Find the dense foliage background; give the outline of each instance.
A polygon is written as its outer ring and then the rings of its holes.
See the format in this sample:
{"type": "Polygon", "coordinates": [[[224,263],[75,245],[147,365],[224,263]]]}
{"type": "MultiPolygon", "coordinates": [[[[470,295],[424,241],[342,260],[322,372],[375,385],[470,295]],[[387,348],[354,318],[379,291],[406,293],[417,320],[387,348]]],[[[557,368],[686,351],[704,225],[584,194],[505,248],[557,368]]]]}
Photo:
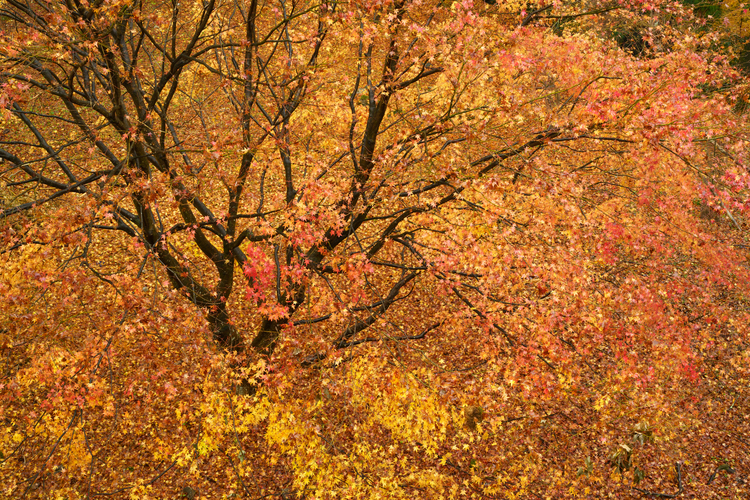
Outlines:
{"type": "Polygon", "coordinates": [[[748,495],[750,270],[748,266],[750,193],[747,116],[748,29],[744,4],[654,0],[520,2],[220,0],[193,2],[137,0],[0,0],[0,490],[5,498],[557,498],[652,497],[741,498],[748,495]]]}

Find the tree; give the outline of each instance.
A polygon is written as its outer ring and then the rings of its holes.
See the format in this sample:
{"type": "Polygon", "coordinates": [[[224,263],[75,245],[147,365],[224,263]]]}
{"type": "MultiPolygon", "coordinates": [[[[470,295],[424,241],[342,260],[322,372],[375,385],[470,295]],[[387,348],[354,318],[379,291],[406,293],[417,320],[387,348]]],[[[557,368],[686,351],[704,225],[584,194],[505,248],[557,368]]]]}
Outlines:
{"type": "MultiPolygon", "coordinates": [[[[750,206],[744,119],[731,113],[739,91],[728,58],[711,50],[712,34],[690,31],[691,10],[671,2],[476,5],[470,0],[452,3],[413,1],[320,2],[69,0],[53,3],[7,0],[0,4],[2,211],[2,432],[3,488],[8,497],[173,496],[269,496],[395,498],[568,496],[630,490],[627,480],[648,481],[648,491],[668,490],[675,461],[691,475],[730,470],[745,474],[748,316],[747,213],[750,206]],[[603,37],[615,14],[637,25],[659,8],[659,49],[639,58],[603,37]]],[[[689,488],[707,496],[716,490],[702,483],[689,488]]]]}

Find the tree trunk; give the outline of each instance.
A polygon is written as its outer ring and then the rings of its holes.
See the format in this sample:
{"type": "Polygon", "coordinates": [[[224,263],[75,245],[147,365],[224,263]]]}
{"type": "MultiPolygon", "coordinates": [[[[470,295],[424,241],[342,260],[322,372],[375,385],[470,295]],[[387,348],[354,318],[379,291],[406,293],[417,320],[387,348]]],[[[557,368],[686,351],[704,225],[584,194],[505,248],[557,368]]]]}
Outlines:
{"type": "Polygon", "coordinates": [[[231,322],[229,315],[226,309],[226,304],[223,302],[210,307],[207,317],[213,336],[214,340],[226,349],[236,352],[240,352],[244,349],[242,338],[234,326],[231,322]]]}
{"type": "Polygon", "coordinates": [[[266,356],[271,356],[276,345],[276,341],[280,333],[281,324],[277,321],[273,321],[268,319],[264,319],[259,332],[252,341],[251,346],[257,351],[266,356]]]}

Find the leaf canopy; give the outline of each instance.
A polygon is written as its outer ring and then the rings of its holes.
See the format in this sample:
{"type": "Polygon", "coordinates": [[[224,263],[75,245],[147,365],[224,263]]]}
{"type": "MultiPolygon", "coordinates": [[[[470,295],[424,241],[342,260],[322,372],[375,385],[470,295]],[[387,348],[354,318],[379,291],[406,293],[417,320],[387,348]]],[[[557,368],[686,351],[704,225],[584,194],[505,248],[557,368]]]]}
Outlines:
{"type": "Polygon", "coordinates": [[[208,0],[199,3],[147,0],[0,1],[0,406],[0,487],[7,498],[197,498],[574,498],[688,492],[703,498],[747,495],[749,322],[748,213],[750,209],[746,103],[748,92],[732,54],[744,13],[733,3],[719,13],[727,23],[714,23],[692,2],[651,1],[523,2],[208,0]]]}

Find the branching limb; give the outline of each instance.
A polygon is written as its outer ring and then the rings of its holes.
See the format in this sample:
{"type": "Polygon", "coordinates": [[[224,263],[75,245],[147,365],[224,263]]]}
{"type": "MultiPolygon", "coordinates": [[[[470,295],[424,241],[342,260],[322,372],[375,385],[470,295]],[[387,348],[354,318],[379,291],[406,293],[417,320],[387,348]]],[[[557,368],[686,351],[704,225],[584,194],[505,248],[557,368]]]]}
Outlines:
{"type": "Polygon", "coordinates": [[[678,485],[678,491],[673,494],[669,494],[654,492],[634,487],[633,489],[637,491],[646,496],[658,498],[675,498],[683,492],[684,488],[682,481],[682,462],[675,462],[675,468],[678,485]]]}

